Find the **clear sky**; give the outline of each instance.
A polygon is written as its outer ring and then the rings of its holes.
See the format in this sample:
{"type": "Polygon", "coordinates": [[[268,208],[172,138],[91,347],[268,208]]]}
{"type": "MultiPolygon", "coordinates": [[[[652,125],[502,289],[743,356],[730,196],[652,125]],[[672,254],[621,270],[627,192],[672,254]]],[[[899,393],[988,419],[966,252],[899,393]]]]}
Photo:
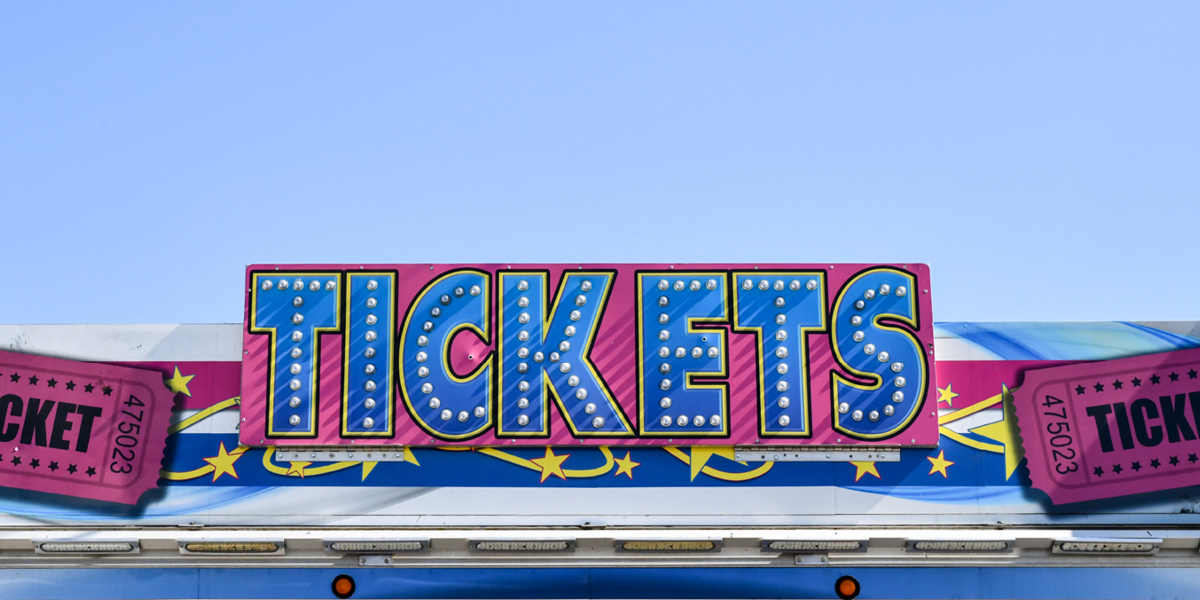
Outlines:
{"type": "Polygon", "coordinates": [[[0,323],[240,322],[244,266],[260,262],[929,262],[936,320],[1200,320],[1200,2],[810,2],[779,2],[7,2],[0,5],[0,323]]]}

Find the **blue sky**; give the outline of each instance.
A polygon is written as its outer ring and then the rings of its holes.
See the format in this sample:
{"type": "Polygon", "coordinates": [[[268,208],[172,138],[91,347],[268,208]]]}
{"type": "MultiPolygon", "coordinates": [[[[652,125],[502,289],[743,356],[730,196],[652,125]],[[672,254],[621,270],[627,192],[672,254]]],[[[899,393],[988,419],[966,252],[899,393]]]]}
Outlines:
{"type": "Polygon", "coordinates": [[[1200,177],[1200,3],[1190,2],[603,2],[250,2],[0,3],[0,222],[4,223],[0,323],[240,322],[244,266],[260,262],[926,262],[932,266],[935,320],[1197,320],[1200,177]]]}

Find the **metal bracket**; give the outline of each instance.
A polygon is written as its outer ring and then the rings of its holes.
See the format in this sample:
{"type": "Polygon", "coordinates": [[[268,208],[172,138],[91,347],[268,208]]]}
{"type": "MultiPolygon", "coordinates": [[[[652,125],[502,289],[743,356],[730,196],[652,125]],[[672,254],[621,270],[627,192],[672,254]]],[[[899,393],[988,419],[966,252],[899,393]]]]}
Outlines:
{"type": "Polygon", "coordinates": [[[359,555],[359,566],[391,566],[393,561],[393,556],[389,555],[359,555]]]}
{"type": "Polygon", "coordinates": [[[341,446],[298,447],[276,447],[275,460],[281,462],[295,461],[322,462],[362,461],[379,462],[404,462],[405,451],[403,446],[379,446],[358,448],[341,446]]]}
{"type": "Polygon", "coordinates": [[[828,556],[824,554],[797,554],[795,557],[795,565],[816,566],[828,566],[828,556]]]}
{"type": "Polygon", "coordinates": [[[900,462],[900,448],[896,446],[871,446],[867,447],[829,446],[756,446],[746,447],[735,447],[735,460],[747,462],[840,462],[855,461],[900,462]]]}

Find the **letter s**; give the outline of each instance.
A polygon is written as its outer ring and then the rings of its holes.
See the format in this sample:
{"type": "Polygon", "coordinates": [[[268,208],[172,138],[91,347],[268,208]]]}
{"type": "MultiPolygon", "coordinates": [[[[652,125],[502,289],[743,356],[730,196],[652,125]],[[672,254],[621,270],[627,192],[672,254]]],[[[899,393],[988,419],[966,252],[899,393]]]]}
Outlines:
{"type": "Polygon", "coordinates": [[[856,439],[873,440],[888,438],[902,432],[915,419],[922,407],[928,387],[930,369],[925,351],[913,332],[920,329],[916,293],[917,277],[906,271],[888,267],[874,267],[858,273],[843,285],[832,307],[831,344],[838,364],[853,376],[869,382],[864,384],[848,379],[835,371],[831,373],[834,429],[856,439]],[[893,321],[907,327],[888,325],[883,321],[893,321]]]}

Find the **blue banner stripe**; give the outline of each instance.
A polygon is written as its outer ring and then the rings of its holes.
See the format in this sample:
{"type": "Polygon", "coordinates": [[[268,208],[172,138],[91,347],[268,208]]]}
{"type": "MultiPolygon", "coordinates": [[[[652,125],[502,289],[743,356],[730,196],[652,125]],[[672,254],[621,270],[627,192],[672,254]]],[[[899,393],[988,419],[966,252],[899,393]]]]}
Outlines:
{"type": "MultiPolygon", "coordinates": [[[[336,486],[359,487],[394,486],[398,480],[412,486],[533,487],[564,487],[823,486],[854,486],[884,490],[892,487],[951,488],[985,486],[1029,486],[1023,471],[1006,480],[1003,454],[979,451],[945,439],[938,449],[905,449],[898,463],[877,462],[878,477],[868,474],[856,480],[857,468],[848,462],[778,462],[760,477],[744,481],[725,481],[702,473],[692,480],[689,465],[660,447],[613,447],[609,450],[622,459],[627,452],[637,465],[630,476],[615,477],[616,465],[599,476],[564,479],[553,477],[542,480],[539,472],[478,452],[455,452],[429,448],[411,449],[421,465],[392,461],[375,465],[365,480],[358,465],[331,473],[301,477],[269,472],[263,465],[263,449],[250,448],[234,463],[238,476],[222,475],[214,482],[211,473],[183,481],[160,480],[159,485],[220,486],[336,486]],[[942,456],[955,463],[945,476],[931,471],[930,457],[942,456]]],[[[235,434],[191,434],[170,436],[163,468],[182,473],[208,465],[205,459],[217,456],[222,442],[228,450],[238,446],[235,434]]],[[[572,456],[563,466],[567,469],[593,469],[607,463],[599,448],[563,447],[558,453],[572,456]]],[[[758,468],[762,463],[741,464],[714,456],[705,464],[715,471],[732,474],[743,473],[758,468]]],[[[504,447],[497,450],[528,460],[542,458],[545,447],[504,447]]],[[[277,467],[288,470],[290,462],[272,462],[277,467]]],[[[313,463],[312,469],[329,463],[313,463]]]]}
{"type": "Polygon", "coordinates": [[[1151,599],[1200,596],[1200,570],[1193,568],[844,568],[779,568],[449,569],[388,568],[316,569],[5,569],[0,599],[45,599],[70,597],[83,599],[202,598],[333,598],[331,583],[338,574],[348,574],[356,580],[355,598],[478,598],[487,599],[548,598],[833,598],[836,579],[851,574],[862,584],[861,598],[917,598],[946,599],[970,598],[1151,599]]]}

